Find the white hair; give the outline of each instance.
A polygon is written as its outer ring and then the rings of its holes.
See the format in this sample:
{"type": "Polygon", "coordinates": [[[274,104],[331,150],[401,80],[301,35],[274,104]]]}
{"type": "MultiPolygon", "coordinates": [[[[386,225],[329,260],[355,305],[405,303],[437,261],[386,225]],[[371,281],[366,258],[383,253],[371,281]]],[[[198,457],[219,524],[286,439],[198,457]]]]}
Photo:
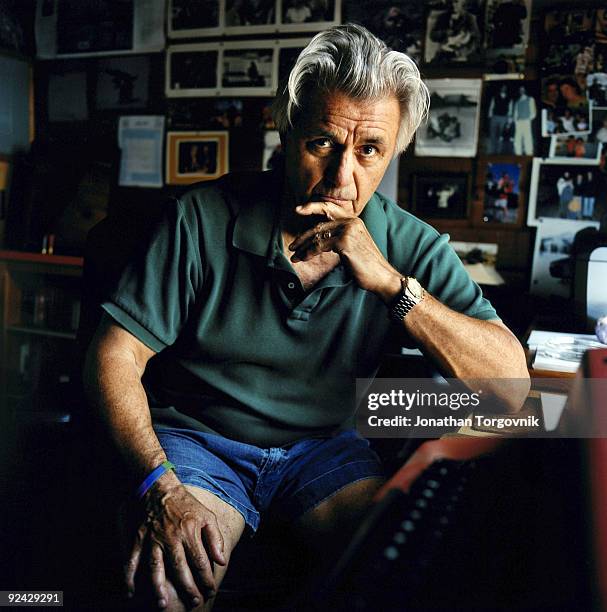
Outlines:
{"type": "Polygon", "coordinates": [[[406,149],[419,125],[427,116],[430,99],[428,89],[422,80],[415,62],[405,54],[391,50],[379,39],[362,26],[354,24],[347,24],[328,29],[316,35],[298,57],[286,84],[281,84],[272,108],[273,117],[278,130],[283,136],[293,127],[298,113],[302,110],[303,102],[311,90],[338,91],[353,98],[363,100],[376,100],[392,95],[398,100],[401,111],[401,124],[397,135],[395,154],[401,153],[406,149]]]}

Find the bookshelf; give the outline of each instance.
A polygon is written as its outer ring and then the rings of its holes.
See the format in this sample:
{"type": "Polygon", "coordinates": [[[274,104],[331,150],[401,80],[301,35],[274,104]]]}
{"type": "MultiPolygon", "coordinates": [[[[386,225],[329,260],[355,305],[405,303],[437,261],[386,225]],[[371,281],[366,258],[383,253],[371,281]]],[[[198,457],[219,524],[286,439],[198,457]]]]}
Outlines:
{"type": "Polygon", "coordinates": [[[0,250],[0,351],[1,359],[0,382],[0,405],[5,416],[28,419],[36,415],[55,416],[57,420],[64,420],[71,412],[79,369],[79,352],[75,343],[80,314],[80,291],[83,258],[0,250]]]}

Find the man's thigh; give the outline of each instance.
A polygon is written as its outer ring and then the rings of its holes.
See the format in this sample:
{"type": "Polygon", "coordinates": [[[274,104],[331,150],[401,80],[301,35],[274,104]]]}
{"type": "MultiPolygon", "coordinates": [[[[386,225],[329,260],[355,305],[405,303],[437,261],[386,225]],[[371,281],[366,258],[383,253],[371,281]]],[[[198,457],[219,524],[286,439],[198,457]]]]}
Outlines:
{"type": "Polygon", "coordinates": [[[352,536],[369,511],[373,503],[373,497],[384,482],[383,478],[374,477],[363,479],[343,487],[333,495],[299,517],[296,521],[296,527],[299,535],[304,538],[311,552],[316,554],[322,552],[334,560],[339,557],[348,544],[352,536]]]}

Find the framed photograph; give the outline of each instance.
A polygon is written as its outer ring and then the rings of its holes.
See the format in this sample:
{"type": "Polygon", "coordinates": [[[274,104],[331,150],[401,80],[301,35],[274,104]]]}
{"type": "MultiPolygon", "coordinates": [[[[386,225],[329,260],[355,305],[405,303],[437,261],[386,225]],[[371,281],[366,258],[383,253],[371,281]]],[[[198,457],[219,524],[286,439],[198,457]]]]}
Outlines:
{"type": "Polygon", "coordinates": [[[341,0],[281,0],[280,4],[281,8],[279,18],[279,28],[281,32],[292,32],[319,31],[341,23],[341,0]]]}
{"type": "Polygon", "coordinates": [[[521,178],[521,165],[513,163],[488,162],[486,166],[484,188],[482,221],[486,223],[511,224],[520,224],[521,218],[521,192],[520,188],[521,178]]]}
{"type": "Polygon", "coordinates": [[[425,29],[425,3],[421,0],[380,0],[373,2],[373,10],[369,10],[369,5],[359,0],[345,0],[343,5],[344,23],[356,23],[361,24],[382,40],[392,49],[406,54],[418,63],[420,62],[425,29]]]}
{"type": "Polygon", "coordinates": [[[266,33],[275,32],[278,28],[278,4],[277,0],[225,0],[225,34],[229,35],[266,33]]]}
{"type": "Polygon", "coordinates": [[[602,145],[593,139],[591,135],[585,134],[561,134],[552,136],[549,154],[550,158],[565,160],[569,163],[574,164],[586,164],[594,162],[598,165],[601,157],[602,145]]]}
{"type": "Polygon", "coordinates": [[[592,128],[590,142],[596,142],[599,148],[599,164],[600,168],[603,172],[607,171],[605,164],[605,156],[607,152],[607,108],[594,108],[592,114],[592,128]]]}
{"type": "Polygon", "coordinates": [[[276,88],[274,68],[278,51],[275,41],[252,41],[232,43],[227,43],[223,45],[220,61],[221,66],[220,85],[221,94],[229,96],[269,96],[274,95],[276,88]]]}
{"type": "Polygon", "coordinates": [[[279,32],[316,32],[341,23],[341,0],[169,0],[168,9],[168,36],[173,39],[180,38],[194,38],[264,34],[279,32]]]}
{"type": "Polygon", "coordinates": [[[498,243],[478,243],[451,241],[450,244],[462,262],[465,268],[472,280],[481,285],[501,285],[505,283],[504,280],[496,269],[496,265],[498,253],[498,243]]]}
{"type": "Polygon", "coordinates": [[[168,132],[166,150],[166,184],[188,184],[199,181],[216,179],[228,172],[228,132],[168,132]]]}
{"type": "Polygon", "coordinates": [[[576,132],[583,133],[590,133],[591,108],[585,90],[578,83],[573,76],[564,76],[554,75],[542,79],[542,136],[546,137],[550,135],[576,132]]]}
{"type": "Polygon", "coordinates": [[[439,5],[440,9],[431,8],[428,13],[426,25],[425,52],[424,56],[426,64],[434,64],[442,66],[446,64],[455,64],[478,63],[481,57],[481,31],[483,20],[480,2],[468,2],[464,0],[455,0],[451,3],[439,5]]]}
{"type": "Polygon", "coordinates": [[[431,101],[428,122],[417,131],[415,146],[415,155],[420,156],[459,157],[474,157],[477,152],[481,83],[480,79],[432,79],[426,81],[431,94],[431,101]]]}
{"type": "Polygon", "coordinates": [[[588,75],[586,79],[587,89],[587,93],[589,101],[592,105],[593,111],[597,108],[602,107],[607,107],[607,73],[603,72],[595,72],[588,75]]]}
{"type": "Polygon", "coordinates": [[[215,36],[222,33],[224,3],[219,0],[169,0],[168,5],[167,30],[169,38],[197,38],[207,36],[215,36]]]}
{"type": "Polygon", "coordinates": [[[577,9],[568,7],[546,11],[544,18],[544,29],[546,42],[551,44],[556,43],[564,44],[589,42],[595,38],[594,32],[595,28],[595,16],[600,11],[590,8],[583,8],[577,9]]]}
{"type": "Polygon", "coordinates": [[[568,160],[546,160],[534,158],[532,168],[527,224],[531,226],[537,226],[545,219],[562,219],[572,221],[599,221],[607,210],[606,175],[602,173],[596,164],[573,164],[568,160]]]}
{"type": "Polygon", "coordinates": [[[35,22],[37,57],[47,59],[58,57],[82,57],[138,53],[160,52],[164,50],[165,44],[164,19],[165,15],[165,0],[113,0],[112,2],[95,0],[41,0],[36,3],[35,22]]]}
{"type": "Polygon", "coordinates": [[[143,108],[147,107],[148,99],[150,64],[150,57],[146,55],[140,56],[128,56],[117,58],[110,58],[99,60],[97,66],[96,109],[100,110],[113,109],[143,108]]]}
{"type": "Polygon", "coordinates": [[[484,91],[483,116],[481,124],[482,145],[485,153],[489,155],[525,155],[532,156],[539,140],[539,120],[536,100],[538,92],[535,82],[509,79],[507,80],[491,80],[485,82],[484,91]]]}
{"type": "Polygon", "coordinates": [[[279,164],[283,157],[282,147],[278,131],[266,131],[264,134],[264,147],[262,159],[262,170],[272,170],[279,164]]]}
{"type": "Polygon", "coordinates": [[[531,0],[487,0],[485,10],[485,42],[484,46],[486,65],[499,67],[503,63],[511,59],[517,60],[517,66],[519,70],[523,70],[530,29],[531,11],[531,0]]]}
{"type": "Polygon", "coordinates": [[[220,46],[215,43],[199,43],[168,47],[166,55],[165,90],[167,97],[198,97],[219,95],[220,88],[219,69],[220,46]]]}
{"type": "Polygon", "coordinates": [[[441,174],[417,174],[413,176],[413,211],[416,216],[425,219],[466,219],[468,215],[468,206],[470,179],[469,175],[464,173],[445,173],[441,174]]]}
{"type": "Polygon", "coordinates": [[[561,296],[567,298],[571,297],[571,286],[570,279],[559,278],[557,262],[567,260],[570,256],[575,235],[578,231],[587,227],[598,227],[596,223],[572,222],[550,219],[543,222],[539,225],[536,235],[534,248],[530,288],[530,293],[547,297],[552,296],[561,296]]]}

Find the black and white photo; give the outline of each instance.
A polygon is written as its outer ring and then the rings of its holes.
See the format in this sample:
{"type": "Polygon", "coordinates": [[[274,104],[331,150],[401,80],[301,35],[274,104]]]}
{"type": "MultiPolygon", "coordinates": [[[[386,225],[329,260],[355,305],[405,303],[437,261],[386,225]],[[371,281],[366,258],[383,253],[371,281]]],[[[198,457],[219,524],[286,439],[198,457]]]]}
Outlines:
{"type": "Polygon", "coordinates": [[[425,29],[424,11],[425,3],[421,0],[380,0],[373,3],[374,10],[369,10],[368,4],[357,0],[348,0],[343,5],[344,17],[344,22],[358,23],[364,26],[385,42],[391,49],[405,53],[419,63],[420,59],[425,29]]]}
{"type": "Polygon", "coordinates": [[[225,45],[222,56],[221,90],[225,92],[230,92],[234,95],[271,95],[275,87],[273,80],[273,67],[274,55],[277,50],[266,42],[257,41],[255,45],[250,42],[245,45],[241,43],[233,43],[239,48],[229,48],[225,45]]]}
{"type": "Polygon", "coordinates": [[[279,166],[283,158],[283,152],[279,134],[277,131],[272,130],[264,132],[264,148],[262,158],[262,170],[273,170],[279,166]]]}
{"type": "Polygon", "coordinates": [[[130,51],[134,45],[133,36],[134,30],[135,12],[133,0],[118,0],[114,2],[100,2],[96,0],[57,0],[57,54],[62,55],[70,55],[74,54],[130,51]]]}
{"type": "Polygon", "coordinates": [[[519,70],[523,68],[525,54],[529,37],[531,13],[531,0],[487,0],[485,10],[485,38],[484,51],[487,65],[497,67],[511,59],[518,60],[517,66],[519,70]]]}
{"type": "Polygon", "coordinates": [[[477,79],[432,79],[427,81],[431,96],[430,111],[427,123],[418,130],[415,146],[415,155],[420,156],[461,157],[475,157],[477,150],[481,81],[477,79]]]}
{"type": "Polygon", "coordinates": [[[444,174],[418,174],[413,176],[413,209],[416,215],[425,219],[439,218],[450,219],[463,219],[467,218],[469,185],[469,176],[464,173],[446,173],[444,174]]]}
{"type": "Polygon", "coordinates": [[[574,221],[599,221],[607,210],[606,177],[595,163],[586,164],[572,163],[566,160],[543,160],[536,157],[533,161],[527,220],[528,225],[538,225],[542,219],[558,219],[574,221]]]}
{"type": "Polygon", "coordinates": [[[225,30],[226,34],[240,34],[270,32],[277,29],[277,0],[225,0],[225,30]]]}
{"type": "Polygon", "coordinates": [[[425,59],[426,63],[441,65],[452,63],[474,63],[479,61],[481,56],[481,26],[482,22],[481,3],[474,0],[453,0],[449,3],[437,5],[441,8],[430,8],[426,22],[425,59]]]}
{"type": "Polygon", "coordinates": [[[148,94],[150,67],[150,56],[129,56],[99,60],[97,64],[96,109],[109,109],[142,108],[146,106],[148,101],[148,94]]]}
{"type": "Polygon", "coordinates": [[[280,25],[279,27],[281,31],[311,31],[324,29],[341,22],[341,0],[282,0],[281,6],[280,25]]]}
{"type": "Polygon", "coordinates": [[[587,76],[587,90],[589,102],[593,105],[593,109],[599,107],[607,107],[607,73],[601,72],[596,72],[587,76]]]}
{"type": "Polygon", "coordinates": [[[195,97],[207,95],[214,95],[218,92],[219,86],[217,75],[219,56],[219,47],[214,44],[202,44],[180,45],[171,47],[167,50],[166,61],[166,81],[165,92],[168,97],[195,97]]]}
{"type": "Polygon", "coordinates": [[[169,0],[168,33],[170,38],[210,36],[221,33],[221,4],[220,0],[169,0]]]}
{"type": "Polygon", "coordinates": [[[560,296],[569,299],[572,290],[570,278],[563,278],[557,271],[557,267],[553,264],[567,259],[571,256],[574,239],[577,232],[587,227],[596,227],[597,224],[578,222],[574,223],[551,219],[539,224],[536,234],[531,275],[530,293],[534,295],[549,296],[560,296]]]}

